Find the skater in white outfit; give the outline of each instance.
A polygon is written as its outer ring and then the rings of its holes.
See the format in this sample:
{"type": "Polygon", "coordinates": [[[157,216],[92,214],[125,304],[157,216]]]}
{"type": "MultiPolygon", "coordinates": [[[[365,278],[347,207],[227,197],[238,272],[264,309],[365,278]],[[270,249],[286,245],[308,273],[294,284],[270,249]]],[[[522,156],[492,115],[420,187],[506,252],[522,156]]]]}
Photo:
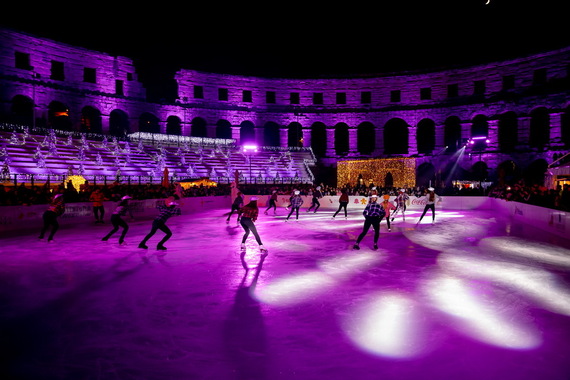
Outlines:
{"type": "Polygon", "coordinates": [[[428,190],[427,194],[423,197],[423,199],[426,203],[422,214],[420,218],[417,223],[418,224],[419,224],[425,215],[428,210],[432,210],[432,224],[436,223],[435,222],[435,204],[441,202],[441,197],[440,197],[435,193],[435,189],[432,187],[430,187],[426,190],[428,190]]]}
{"type": "Polygon", "coordinates": [[[391,218],[392,223],[399,212],[402,216],[402,220],[405,221],[405,212],[410,198],[405,189],[400,189],[398,194],[396,197],[395,202],[397,207],[391,217],[391,218]]]}

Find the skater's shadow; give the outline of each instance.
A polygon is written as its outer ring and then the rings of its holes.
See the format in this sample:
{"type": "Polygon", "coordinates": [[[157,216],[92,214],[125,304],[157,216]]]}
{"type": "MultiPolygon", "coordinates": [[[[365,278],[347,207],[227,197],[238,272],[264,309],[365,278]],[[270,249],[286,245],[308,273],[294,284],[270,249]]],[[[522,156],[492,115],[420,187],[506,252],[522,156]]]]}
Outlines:
{"type": "Polygon", "coordinates": [[[266,333],[263,316],[259,303],[252,295],[255,289],[266,256],[262,255],[252,272],[245,262],[245,251],[241,256],[242,264],[245,268],[245,272],[236,292],[233,304],[224,325],[224,345],[226,355],[236,372],[236,379],[241,380],[250,379],[263,380],[268,378],[267,370],[268,366],[266,333]]]}
{"type": "Polygon", "coordinates": [[[229,236],[233,236],[238,234],[239,233],[239,229],[237,229],[241,226],[237,225],[227,225],[226,228],[226,230],[229,236]]]}

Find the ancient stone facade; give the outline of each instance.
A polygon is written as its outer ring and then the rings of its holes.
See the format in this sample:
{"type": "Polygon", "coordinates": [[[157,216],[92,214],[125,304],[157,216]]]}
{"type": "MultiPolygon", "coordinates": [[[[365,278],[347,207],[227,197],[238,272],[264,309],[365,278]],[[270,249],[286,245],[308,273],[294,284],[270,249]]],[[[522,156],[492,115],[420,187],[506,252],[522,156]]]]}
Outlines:
{"type": "Polygon", "coordinates": [[[251,142],[268,146],[310,146],[322,164],[333,165],[339,160],[393,157],[417,157],[419,185],[429,179],[445,181],[461,172],[494,178],[508,166],[520,171],[535,166],[544,167],[570,151],[569,78],[570,47],[508,61],[428,72],[405,72],[344,78],[294,79],[267,78],[217,74],[182,69],[177,72],[178,99],[168,105],[148,102],[131,59],[85,49],[9,30],[0,30],[1,105],[0,116],[3,121],[119,136],[139,131],[203,137],[233,138],[239,143],[251,142]]]}

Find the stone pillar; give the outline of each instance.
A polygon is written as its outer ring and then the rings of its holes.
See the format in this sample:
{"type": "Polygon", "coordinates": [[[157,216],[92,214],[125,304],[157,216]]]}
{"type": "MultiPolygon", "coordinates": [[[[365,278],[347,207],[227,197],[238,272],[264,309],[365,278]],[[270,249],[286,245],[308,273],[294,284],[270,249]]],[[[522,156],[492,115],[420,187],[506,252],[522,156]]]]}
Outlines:
{"type": "Polygon", "coordinates": [[[526,149],[529,147],[530,131],[530,123],[531,119],[530,115],[525,117],[518,117],[518,143],[517,147],[520,148],[526,149]]]}
{"type": "Polygon", "coordinates": [[[348,131],[349,140],[348,141],[348,155],[350,156],[354,156],[359,155],[357,143],[358,138],[357,135],[357,129],[355,128],[349,128],[348,131]]]}
{"type": "Polygon", "coordinates": [[[562,138],[562,119],[563,113],[555,113],[550,113],[550,137],[549,142],[550,140],[549,146],[556,150],[563,149],[564,145],[562,138]]]}
{"type": "Polygon", "coordinates": [[[279,129],[280,145],[282,147],[288,147],[288,128],[286,127],[279,129]]]}
{"type": "Polygon", "coordinates": [[[325,155],[329,157],[333,157],[336,155],[335,146],[335,129],[333,128],[327,128],[326,131],[326,138],[327,136],[325,155]]]}
{"type": "Polygon", "coordinates": [[[458,143],[457,149],[463,148],[464,143],[462,142],[471,138],[471,132],[472,122],[466,122],[464,123],[460,123],[461,130],[460,133],[460,140],[458,143]]]}
{"type": "Polygon", "coordinates": [[[498,150],[498,128],[499,120],[495,119],[491,119],[493,120],[488,120],[488,138],[489,142],[487,145],[487,150],[490,150],[494,151],[498,150]]]}
{"type": "Polygon", "coordinates": [[[211,138],[215,138],[216,136],[216,125],[211,124],[207,124],[206,127],[206,137],[211,138]]]}
{"type": "Polygon", "coordinates": [[[304,128],[302,129],[303,139],[303,146],[306,147],[310,147],[311,145],[311,129],[309,128],[304,128]]]}
{"type": "Polygon", "coordinates": [[[413,127],[409,126],[409,129],[410,133],[408,133],[408,153],[409,155],[413,155],[418,153],[417,148],[417,127],[413,127]]]}
{"type": "Polygon", "coordinates": [[[232,139],[235,139],[236,141],[236,145],[240,145],[241,144],[240,135],[240,128],[242,128],[238,125],[236,126],[232,125],[231,127],[232,135],[232,139]]]}
{"type": "Polygon", "coordinates": [[[104,135],[108,135],[110,131],[110,115],[106,114],[101,114],[101,124],[102,132],[104,135]]]}
{"type": "Polygon", "coordinates": [[[256,127],[258,126],[254,127],[255,144],[258,146],[263,146],[265,141],[264,140],[264,128],[262,127],[256,127]]]}
{"type": "Polygon", "coordinates": [[[445,148],[445,125],[438,125],[440,126],[435,126],[435,143],[434,150],[437,152],[445,148]]]}

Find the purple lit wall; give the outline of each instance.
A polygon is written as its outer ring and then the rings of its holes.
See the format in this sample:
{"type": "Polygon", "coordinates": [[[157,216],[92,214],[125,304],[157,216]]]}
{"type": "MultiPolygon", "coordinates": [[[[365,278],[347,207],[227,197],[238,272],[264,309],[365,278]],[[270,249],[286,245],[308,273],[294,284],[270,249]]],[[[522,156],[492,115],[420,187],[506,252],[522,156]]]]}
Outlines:
{"type": "Polygon", "coordinates": [[[68,107],[73,129],[78,130],[85,107],[92,107],[101,113],[103,133],[108,133],[111,114],[119,109],[128,120],[130,133],[139,131],[145,117],[156,118],[157,133],[168,133],[169,124],[177,124],[180,135],[209,137],[235,138],[239,143],[246,127],[251,126],[253,139],[258,144],[284,147],[299,144],[312,147],[322,163],[332,165],[339,159],[356,159],[415,156],[419,165],[432,165],[434,170],[445,166],[450,156],[442,154],[451,141],[459,148],[482,127],[490,141],[483,152],[465,152],[456,164],[467,171],[481,160],[492,173],[503,162],[514,159],[523,168],[538,160],[552,163],[554,155],[566,153],[570,144],[565,117],[570,99],[568,92],[552,87],[538,98],[531,93],[538,73],[544,73],[547,84],[567,80],[567,63],[570,59],[570,48],[503,62],[431,72],[406,72],[366,77],[294,80],[207,73],[184,69],[177,72],[175,78],[178,84],[178,101],[172,105],[146,102],[143,85],[138,81],[132,60],[72,46],[11,31],[0,30],[0,67],[4,73],[0,94],[2,115],[10,115],[14,98],[19,95],[35,100],[36,118],[47,119],[50,102],[58,100],[68,107]],[[64,80],[51,78],[52,61],[60,62],[64,68],[64,80]],[[96,83],[84,82],[85,68],[95,70],[96,83]],[[29,57],[29,67],[18,67],[17,55],[29,57]],[[534,147],[534,136],[546,131],[544,143],[534,147]],[[123,95],[117,94],[117,81],[123,82],[123,95]],[[504,149],[505,140],[512,141],[513,147],[508,151],[504,149]],[[228,136],[220,136],[223,125],[229,128],[228,136]],[[505,90],[505,79],[511,79],[513,87],[505,90]],[[423,146],[425,139],[433,141],[428,150],[423,146]],[[510,124],[504,121],[511,114],[510,124]],[[268,138],[269,129],[274,134],[268,138]]]}

